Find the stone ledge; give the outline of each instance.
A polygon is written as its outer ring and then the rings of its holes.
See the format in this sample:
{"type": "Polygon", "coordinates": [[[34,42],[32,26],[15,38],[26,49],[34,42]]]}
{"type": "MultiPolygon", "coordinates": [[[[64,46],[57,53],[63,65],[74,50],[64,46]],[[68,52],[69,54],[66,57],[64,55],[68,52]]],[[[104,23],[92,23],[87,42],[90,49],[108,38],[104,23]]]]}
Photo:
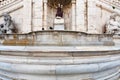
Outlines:
{"type": "Polygon", "coordinates": [[[50,74],[48,75],[53,74],[64,75],[77,74],[81,74],[92,73],[104,71],[116,68],[116,67],[120,66],[120,60],[118,61],[108,62],[104,63],[90,64],[83,64],[75,65],[77,64],[71,65],[41,65],[35,64],[37,65],[29,64],[20,64],[8,63],[0,62],[0,70],[2,70],[10,72],[25,74],[42,74],[40,75],[45,74],[47,75],[50,74]]]}
{"type": "Polygon", "coordinates": [[[40,78],[38,77],[40,77],[45,80],[68,80],[66,79],[70,80],[68,79],[77,80],[110,80],[108,79],[113,80],[118,80],[119,76],[118,78],[119,74],[116,73],[119,73],[115,70],[112,69],[107,71],[91,74],[87,74],[81,75],[83,74],[76,75],[78,74],[74,75],[49,75],[51,76],[47,75],[42,76],[44,75],[36,75],[36,78],[34,77],[35,75],[30,74],[32,75],[22,74],[18,76],[16,75],[18,74],[7,72],[8,74],[6,74],[5,75],[6,71],[0,71],[0,75],[2,73],[4,73],[5,74],[3,75],[0,76],[1,78],[0,79],[3,78],[5,78],[2,80],[9,80],[7,79],[12,80],[34,80],[31,78],[35,78],[36,80],[40,80],[40,78]],[[108,76],[106,75],[107,76],[106,78],[104,74],[107,74],[110,73],[108,74],[112,73],[113,74],[108,76]]]}
{"type": "Polygon", "coordinates": [[[109,46],[113,46],[114,44],[113,40],[112,35],[106,34],[90,34],[74,31],[64,31],[50,30],[48,31],[39,31],[31,33],[25,34],[2,34],[1,37],[0,41],[1,45],[9,45],[24,46],[82,46],[80,45],[85,46],[100,45],[104,46],[102,45],[107,46],[105,45],[109,46]]]}
{"type": "MultiPolygon", "coordinates": [[[[56,75],[58,79],[59,78],[62,78],[58,80],[60,80],[64,78],[65,77],[61,77],[64,75],[68,76],[68,75],[72,76],[77,75],[81,76],[81,78],[85,79],[89,79],[91,78],[93,80],[93,79],[98,80],[102,80],[103,78],[103,80],[107,79],[110,80],[108,79],[112,80],[116,79],[114,78],[115,76],[117,80],[118,79],[119,71],[118,73],[119,69],[115,67],[118,67],[116,66],[112,67],[109,65],[105,66],[106,64],[105,62],[103,67],[103,63],[99,68],[99,64],[91,64],[75,65],[34,65],[30,64],[32,65],[20,64],[15,64],[11,63],[13,64],[5,63],[0,63],[0,65],[3,65],[1,66],[0,67],[0,74],[1,74],[8,77],[13,77],[13,79],[17,78],[18,79],[23,79],[27,78],[26,79],[31,77],[32,79],[28,79],[31,80],[36,76],[36,79],[38,75],[40,77],[36,80],[40,80],[38,79],[42,76],[45,76],[46,77],[45,80],[54,80],[50,78],[49,79],[47,78],[51,76],[50,75],[54,77],[55,79],[56,80],[56,75]],[[29,77],[28,77],[24,75],[29,75],[29,77]],[[84,78],[82,77],[83,75],[84,77],[84,78]],[[25,76],[22,76],[23,75],[25,76]],[[88,75],[90,76],[87,76],[88,75]]],[[[79,78],[77,79],[75,80],[77,80],[81,79],[79,78]]],[[[73,79],[74,79],[74,77],[70,78],[73,79]]]]}
{"type": "Polygon", "coordinates": [[[55,52],[59,51],[57,52],[62,51],[60,52],[65,51],[69,51],[67,52],[72,51],[70,52],[75,51],[77,51],[75,52],[79,51],[83,52],[81,51],[87,51],[85,52],[90,51],[99,51],[97,52],[102,51],[119,51],[120,50],[120,46],[6,46],[0,45],[0,51],[32,51],[30,52],[34,51],[38,52],[36,51],[41,52],[48,52],[57,51],[55,52]]]}
{"type": "Polygon", "coordinates": [[[12,63],[21,64],[23,63],[28,64],[36,64],[43,65],[41,64],[48,65],[65,65],[65,64],[67,65],[72,64],[70,65],[74,64],[73,65],[77,64],[75,65],[82,64],[89,64],[104,63],[102,62],[107,63],[105,62],[119,61],[120,59],[120,55],[113,55],[109,56],[111,55],[107,56],[86,56],[72,57],[27,57],[29,56],[25,57],[26,56],[22,57],[24,56],[19,56],[5,55],[0,55],[0,62],[12,63]]]}
{"type": "Polygon", "coordinates": [[[119,46],[85,46],[87,47],[83,46],[76,46],[72,47],[68,46],[62,46],[64,47],[60,46],[32,46],[34,47],[30,46],[0,46],[0,54],[3,55],[7,55],[22,56],[26,56],[43,57],[41,56],[46,57],[70,57],[85,56],[93,56],[108,55],[118,54],[120,53],[120,49],[119,46]]]}

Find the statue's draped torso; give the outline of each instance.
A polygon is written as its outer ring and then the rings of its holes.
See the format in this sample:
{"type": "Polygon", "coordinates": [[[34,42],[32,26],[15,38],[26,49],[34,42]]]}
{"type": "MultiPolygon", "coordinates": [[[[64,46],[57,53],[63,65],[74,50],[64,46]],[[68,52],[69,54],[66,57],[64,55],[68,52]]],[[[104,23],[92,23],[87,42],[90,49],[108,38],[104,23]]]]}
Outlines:
{"type": "Polygon", "coordinates": [[[61,7],[58,7],[57,10],[56,17],[63,17],[63,12],[61,7]]]}

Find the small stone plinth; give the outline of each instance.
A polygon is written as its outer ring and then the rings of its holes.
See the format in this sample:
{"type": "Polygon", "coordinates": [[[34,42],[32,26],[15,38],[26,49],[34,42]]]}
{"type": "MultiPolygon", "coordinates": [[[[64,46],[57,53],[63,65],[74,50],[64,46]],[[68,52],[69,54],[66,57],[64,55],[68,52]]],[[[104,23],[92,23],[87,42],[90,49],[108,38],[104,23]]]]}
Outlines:
{"type": "Polygon", "coordinates": [[[54,23],[54,30],[64,30],[64,19],[62,18],[55,18],[54,23]]]}

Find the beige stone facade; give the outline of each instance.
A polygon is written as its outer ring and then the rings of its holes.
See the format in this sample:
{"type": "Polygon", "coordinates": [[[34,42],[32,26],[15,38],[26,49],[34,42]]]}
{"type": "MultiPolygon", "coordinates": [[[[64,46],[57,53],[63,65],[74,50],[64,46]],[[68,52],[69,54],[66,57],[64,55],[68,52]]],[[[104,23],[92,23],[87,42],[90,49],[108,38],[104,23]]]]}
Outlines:
{"type": "MultiPolygon", "coordinates": [[[[109,18],[110,16],[113,12],[120,13],[119,9],[117,4],[114,4],[110,5],[110,1],[105,0],[71,0],[71,3],[68,4],[63,7],[64,18],[65,22],[64,24],[65,26],[65,30],[72,31],[78,31],[82,32],[91,33],[102,34],[103,32],[103,28],[106,22],[109,18]],[[111,8],[115,5],[116,8],[115,9],[111,8]]],[[[7,12],[11,15],[14,22],[19,30],[19,33],[29,33],[29,32],[42,30],[42,28],[45,28],[45,30],[49,30],[50,25],[51,26],[54,26],[55,15],[56,13],[56,8],[52,7],[48,4],[51,4],[46,0],[8,0],[1,2],[0,7],[0,17],[2,14],[3,12],[7,12]]],[[[0,20],[1,23],[3,20],[1,16],[0,20]]]]}

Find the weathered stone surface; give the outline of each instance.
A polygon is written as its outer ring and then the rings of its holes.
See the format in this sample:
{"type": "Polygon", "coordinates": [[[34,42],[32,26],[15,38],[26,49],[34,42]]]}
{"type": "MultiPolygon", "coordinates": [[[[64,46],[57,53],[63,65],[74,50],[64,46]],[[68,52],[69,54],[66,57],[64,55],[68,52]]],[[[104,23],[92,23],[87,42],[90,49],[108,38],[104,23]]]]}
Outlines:
{"type": "MultiPolygon", "coordinates": [[[[6,34],[0,35],[0,79],[7,80],[117,80],[120,76],[120,46],[118,45],[119,41],[119,35],[116,37],[114,37],[114,43],[113,40],[112,35],[107,34],[103,34],[106,21],[109,20],[110,15],[114,12],[120,14],[119,5],[118,0],[72,0],[68,4],[63,6],[63,11],[64,25],[62,21],[62,26],[62,31],[54,30],[49,28],[54,26],[54,22],[56,11],[56,6],[50,5],[53,4],[46,0],[2,0],[2,3],[0,0],[0,23],[3,23],[1,15],[3,12],[7,12],[11,15],[16,26],[19,30],[19,34],[6,34]],[[113,46],[115,41],[115,46],[113,46]],[[113,6],[115,6],[113,10],[113,6]]],[[[57,0],[55,1],[61,1],[57,0]]]]}
{"type": "Polygon", "coordinates": [[[94,80],[92,79],[99,80],[110,79],[115,80],[119,78],[120,77],[116,75],[119,75],[120,57],[118,53],[115,52],[118,50],[119,50],[119,46],[110,47],[102,46],[97,47],[93,46],[89,47],[75,46],[77,47],[66,47],[46,46],[23,46],[0,46],[0,54],[0,72],[3,76],[1,77],[2,79],[7,77],[7,80],[9,76],[10,77],[13,79],[25,79],[34,80],[32,79],[40,80],[41,77],[44,80],[66,80],[70,79],[83,80],[94,80]],[[83,52],[84,50],[84,52],[89,51],[89,52],[88,56],[77,56],[75,57],[71,55],[71,51],[73,55],[76,52],[80,54],[84,54],[83,52]],[[45,56],[37,56],[33,55],[36,53],[39,54],[43,53],[44,55],[45,56]],[[66,53],[72,56],[60,55],[63,54],[67,51],[69,51],[69,53],[66,53]],[[94,55],[97,54],[102,51],[103,51],[103,54],[104,55],[94,55]],[[112,54],[105,52],[104,51],[111,51],[112,48],[112,54]],[[89,54],[93,51],[97,51],[93,55],[89,54]],[[59,55],[55,56],[55,54],[53,54],[54,51],[58,53],[59,55]],[[7,76],[6,77],[2,77],[5,76],[7,76]]]}
{"type": "Polygon", "coordinates": [[[53,45],[60,46],[64,45],[62,46],[79,45],[77,46],[84,45],[82,46],[87,45],[102,45],[113,46],[114,44],[112,37],[112,35],[106,34],[89,34],[73,31],[37,31],[39,32],[35,32],[27,34],[4,34],[4,37],[1,42],[1,45],[48,45],[52,46],[53,45]]]}
{"type": "MultiPolygon", "coordinates": [[[[120,13],[119,12],[118,8],[112,9],[112,7],[107,4],[106,1],[100,0],[96,0],[88,1],[88,2],[84,0],[77,0],[75,1],[71,1],[71,4],[73,5],[66,5],[65,8],[63,7],[64,16],[63,16],[65,23],[64,22],[65,30],[81,31],[82,32],[98,34],[102,34],[104,31],[104,29],[103,29],[107,20],[109,20],[110,15],[114,12],[116,13],[120,13]]],[[[0,6],[0,15],[4,12],[9,12],[15,22],[15,24],[18,28],[19,29],[19,33],[29,33],[29,32],[42,30],[43,27],[44,29],[45,30],[49,30],[49,26],[54,27],[54,21],[56,12],[56,8],[48,6],[47,7],[47,3],[50,4],[47,0],[46,1],[42,0],[24,1],[18,0],[14,1],[14,0],[11,1],[7,0],[7,3],[5,0],[0,6]],[[12,2],[14,3],[10,4],[8,3],[12,2]],[[12,7],[8,7],[11,6],[12,5],[12,7]],[[44,4],[46,5],[43,5],[44,4]],[[24,27],[21,27],[22,26],[24,27]]],[[[0,17],[0,20],[2,24],[2,17],[0,17]]],[[[111,4],[111,1],[107,1],[108,3],[110,2],[111,4]]],[[[116,5],[118,6],[117,3],[116,5]]]]}

